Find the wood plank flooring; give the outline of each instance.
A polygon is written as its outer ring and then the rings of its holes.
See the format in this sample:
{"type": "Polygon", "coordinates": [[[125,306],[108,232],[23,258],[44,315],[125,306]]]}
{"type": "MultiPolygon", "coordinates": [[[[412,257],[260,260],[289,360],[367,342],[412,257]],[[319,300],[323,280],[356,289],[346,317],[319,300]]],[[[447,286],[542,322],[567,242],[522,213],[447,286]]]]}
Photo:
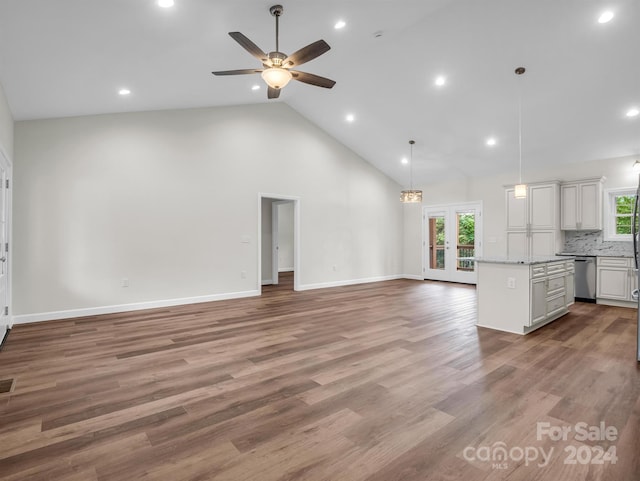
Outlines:
{"type": "Polygon", "coordinates": [[[578,303],[569,315],[525,337],[475,327],[476,297],[474,286],[403,280],[293,293],[289,274],[279,286],[266,286],[262,297],[16,326],[0,354],[0,379],[14,379],[12,392],[0,394],[0,480],[188,480],[265,481],[276,480],[397,481],[440,480],[493,481],[553,480],[628,481],[640,479],[640,370],[635,360],[635,310],[578,303]],[[576,439],[576,423],[598,426],[601,422],[616,429],[615,440],[576,439]],[[538,422],[555,429],[570,429],[565,441],[537,435],[538,422]],[[616,464],[599,456],[599,448],[618,454],[616,464]],[[540,450],[553,451],[543,466],[540,450]]]}

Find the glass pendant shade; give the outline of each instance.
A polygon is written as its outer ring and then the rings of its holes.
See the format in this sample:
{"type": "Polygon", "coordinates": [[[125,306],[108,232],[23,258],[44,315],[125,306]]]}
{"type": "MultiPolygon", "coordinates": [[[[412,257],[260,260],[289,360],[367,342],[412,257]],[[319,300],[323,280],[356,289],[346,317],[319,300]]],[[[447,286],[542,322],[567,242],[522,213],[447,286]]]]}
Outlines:
{"type": "Polygon", "coordinates": [[[422,190],[402,190],[400,198],[401,202],[406,203],[418,203],[422,202],[422,190]]]}
{"type": "Polygon", "coordinates": [[[269,87],[276,89],[280,89],[286,86],[292,78],[292,75],[290,71],[284,68],[276,67],[272,67],[264,70],[261,75],[263,79],[269,87]]]}
{"type": "Polygon", "coordinates": [[[527,194],[527,188],[526,184],[517,184],[519,185],[515,185],[515,189],[514,196],[517,199],[522,199],[526,198],[527,194]]]}

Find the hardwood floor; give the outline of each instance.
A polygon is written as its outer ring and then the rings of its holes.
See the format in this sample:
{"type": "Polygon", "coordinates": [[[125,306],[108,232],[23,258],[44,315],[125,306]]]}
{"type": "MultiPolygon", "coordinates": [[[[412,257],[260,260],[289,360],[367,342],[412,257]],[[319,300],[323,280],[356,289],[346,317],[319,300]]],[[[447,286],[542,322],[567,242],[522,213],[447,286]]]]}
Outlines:
{"type": "Polygon", "coordinates": [[[0,380],[14,379],[11,392],[0,394],[0,479],[7,480],[314,480],[341,481],[484,480],[603,480],[628,481],[640,479],[640,371],[635,360],[635,310],[576,303],[569,315],[525,337],[475,327],[476,299],[473,286],[404,280],[294,293],[287,275],[280,286],[265,286],[262,297],[16,326],[0,354],[0,380]],[[616,430],[615,440],[579,440],[576,423],[599,426],[602,421],[616,430]],[[538,426],[569,430],[566,440],[553,440],[545,433],[537,440],[538,426]],[[598,446],[617,454],[616,464],[601,455],[598,446]],[[544,467],[540,449],[553,451],[544,467]]]}

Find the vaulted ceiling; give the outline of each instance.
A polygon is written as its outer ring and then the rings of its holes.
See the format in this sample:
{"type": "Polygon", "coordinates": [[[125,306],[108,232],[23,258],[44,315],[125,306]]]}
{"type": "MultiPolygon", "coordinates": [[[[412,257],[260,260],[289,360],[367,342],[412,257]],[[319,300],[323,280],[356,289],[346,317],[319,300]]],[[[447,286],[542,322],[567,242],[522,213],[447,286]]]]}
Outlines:
{"type": "MultiPolygon", "coordinates": [[[[338,81],[332,91],[291,81],[278,100],[266,100],[266,89],[259,75],[214,78],[210,71],[259,67],[259,63],[226,34],[239,30],[266,51],[275,50],[274,21],[269,12],[272,0],[175,0],[174,8],[160,9],[153,0],[1,0],[0,5],[0,78],[16,120],[121,112],[272,102],[285,102],[403,185],[408,182],[408,167],[400,161],[409,155],[408,139],[415,139],[413,183],[424,184],[459,177],[518,170],[518,102],[522,101],[522,153],[524,171],[557,164],[640,154],[640,117],[627,117],[628,110],[640,107],[640,27],[640,3],[636,0],[305,0],[283,1],[284,13],[280,22],[280,49],[287,54],[322,37],[333,47],[329,52],[299,68],[338,81]],[[598,23],[598,18],[605,9],[615,14],[609,23],[598,23]],[[526,66],[527,73],[520,78],[513,73],[517,66],[526,66]],[[125,87],[132,91],[128,96],[118,96],[118,90],[125,87]],[[433,83],[439,75],[447,80],[442,87],[433,83]],[[339,19],[347,23],[341,30],[333,27],[339,19]],[[495,146],[485,145],[489,137],[495,138],[495,146]],[[344,120],[351,113],[354,122],[344,120]]],[[[287,142],[285,133],[273,143],[287,142]]]]}

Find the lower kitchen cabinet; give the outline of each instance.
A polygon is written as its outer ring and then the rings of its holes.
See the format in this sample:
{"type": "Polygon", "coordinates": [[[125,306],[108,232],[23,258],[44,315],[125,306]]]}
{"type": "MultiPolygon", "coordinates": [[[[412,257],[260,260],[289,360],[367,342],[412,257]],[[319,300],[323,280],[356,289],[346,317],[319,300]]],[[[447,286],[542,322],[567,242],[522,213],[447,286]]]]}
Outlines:
{"type": "Polygon", "coordinates": [[[521,334],[526,334],[568,313],[568,306],[574,303],[574,260],[550,256],[548,261],[521,259],[477,259],[478,280],[477,284],[478,298],[478,326],[521,334]]]}
{"type": "Polygon", "coordinates": [[[636,303],[631,296],[633,290],[637,288],[637,276],[633,266],[633,259],[625,257],[597,257],[597,272],[596,293],[597,303],[630,307],[635,307],[636,303]]]}

